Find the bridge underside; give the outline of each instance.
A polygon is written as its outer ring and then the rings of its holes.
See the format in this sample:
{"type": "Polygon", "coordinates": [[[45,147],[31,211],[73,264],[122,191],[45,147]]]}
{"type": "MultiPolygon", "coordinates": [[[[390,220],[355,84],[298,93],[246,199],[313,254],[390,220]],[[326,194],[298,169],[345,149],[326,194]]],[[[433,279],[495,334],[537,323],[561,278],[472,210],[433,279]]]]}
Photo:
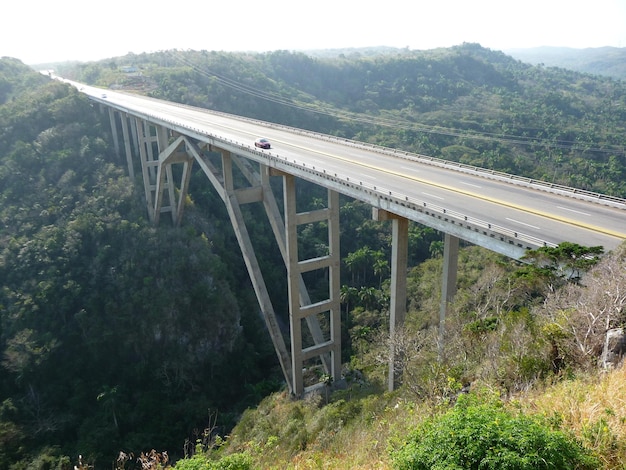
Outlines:
{"type": "MultiPolygon", "coordinates": [[[[339,193],[342,185],[328,184],[326,206],[320,210],[297,212],[296,175],[244,157],[218,145],[205,142],[108,107],[115,148],[120,157],[119,133],[121,132],[124,153],[130,177],[140,168],[149,218],[156,225],[169,212],[173,226],[180,226],[193,165],[199,166],[225,205],[238,242],[263,316],[290,392],[298,398],[316,387],[341,384],[340,258],[339,245],[339,193]],[[289,348],[284,339],[245,223],[242,205],[259,203],[267,215],[287,271],[289,316],[289,348]],[[325,252],[311,259],[300,259],[298,247],[298,227],[305,224],[322,224],[327,227],[328,238],[325,252]],[[327,295],[322,298],[310,298],[306,279],[315,279],[317,296],[320,278],[327,281],[327,295]],[[284,204],[281,211],[270,185],[270,177],[282,178],[284,204]],[[312,380],[306,370],[318,371],[312,380]]],[[[388,387],[391,391],[397,386],[402,372],[395,367],[394,335],[403,325],[406,313],[406,280],[408,249],[408,218],[379,204],[373,204],[373,218],[392,221],[390,336],[388,387]]],[[[454,229],[446,232],[444,252],[445,261],[440,320],[440,348],[443,343],[443,325],[448,304],[454,297],[459,238],[454,229]]],[[[440,229],[437,221],[429,226],[440,229]]]]}

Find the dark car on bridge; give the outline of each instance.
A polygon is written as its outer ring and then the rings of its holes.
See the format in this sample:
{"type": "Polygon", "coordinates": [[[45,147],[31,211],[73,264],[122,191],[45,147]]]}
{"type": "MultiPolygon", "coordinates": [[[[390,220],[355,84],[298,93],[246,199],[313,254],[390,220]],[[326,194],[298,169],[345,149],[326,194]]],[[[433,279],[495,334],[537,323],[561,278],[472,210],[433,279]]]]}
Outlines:
{"type": "Polygon", "coordinates": [[[255,147],[257,147],[265,149],[270,149],[271,147],[270,141],[268,139],[264,138],[257,138],[255,142],[255,147]]]}

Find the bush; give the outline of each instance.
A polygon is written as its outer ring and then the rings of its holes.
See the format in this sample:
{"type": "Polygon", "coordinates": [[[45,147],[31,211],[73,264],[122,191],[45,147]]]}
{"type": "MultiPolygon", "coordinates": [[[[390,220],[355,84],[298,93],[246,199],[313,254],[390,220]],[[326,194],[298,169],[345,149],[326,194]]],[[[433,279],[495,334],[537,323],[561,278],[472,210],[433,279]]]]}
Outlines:
{"type": "Polygon", "coordinates": [[[407,442],[391,454],[394,468],[401,470],[460,470],[464,469],[497,470],[530,470],[543,469],[566,470],[598,469],[599,462],[573,438],[558,430],[554,430],[537,418],[515,415],[505,410],[501,403],[479,403],[477,398],[461,394],[455,407],[439,418],[427,420],[410,434],[407,442]]]}
{"type": "Polygon", "coordinates": [[[252,467],[252,459],[250,455],[246,453],[235,453],[223,457],[216,461],[212,461],[205,454],[197,454],[190,458],[179,460],[174,467],[177,470],[250,470],[252,467]]]}

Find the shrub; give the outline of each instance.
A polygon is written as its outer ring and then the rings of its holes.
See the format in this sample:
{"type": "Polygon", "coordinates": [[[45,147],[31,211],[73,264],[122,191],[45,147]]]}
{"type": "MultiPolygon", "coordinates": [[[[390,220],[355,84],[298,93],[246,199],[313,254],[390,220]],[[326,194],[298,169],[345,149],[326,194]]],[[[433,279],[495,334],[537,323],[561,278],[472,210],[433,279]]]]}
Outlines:
{"type": "Polygon", "coordinates": [[[252,459],[248,453],[235,453],[223,457],[216,461],[212,461],[204,454],[197,454],[190,458],[179,460],[174,467],[177,470],[250,470],[252,467],[252,459]]]}
{"type": "Polygon", "coordinates": [[[439,418],[427,420],[410,434],[406,443],[392,453],[393,466],[399,470],[460,470],[464,469],[497,470],[535,470],[540,469],[571,470],[596,469],[599,465],[597,459],[573,438],[558,430],[552,429],[540,419],[521,415],[515,415],[505,410],[501,403],[481,403],[473,396],[461,395],[455,407],[439,418]]]}

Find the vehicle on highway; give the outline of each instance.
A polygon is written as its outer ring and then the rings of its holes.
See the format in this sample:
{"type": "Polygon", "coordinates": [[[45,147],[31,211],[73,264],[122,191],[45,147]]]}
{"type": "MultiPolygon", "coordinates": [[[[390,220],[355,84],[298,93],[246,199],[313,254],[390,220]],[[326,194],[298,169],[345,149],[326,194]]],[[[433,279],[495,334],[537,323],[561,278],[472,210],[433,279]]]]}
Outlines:
{"type": "Polygon", "coordinates": [[[102,93],[101,96],[101,98],[107,98],[107,97],[106,93],[102,93]]]}
{"type": "Polygon", "coordinates": [[[264,138],[259,138],[255,140],[255,147],[257,147],[265,149],[270,149],[271,147],[270,141],[268,139],[264,138]]]}

